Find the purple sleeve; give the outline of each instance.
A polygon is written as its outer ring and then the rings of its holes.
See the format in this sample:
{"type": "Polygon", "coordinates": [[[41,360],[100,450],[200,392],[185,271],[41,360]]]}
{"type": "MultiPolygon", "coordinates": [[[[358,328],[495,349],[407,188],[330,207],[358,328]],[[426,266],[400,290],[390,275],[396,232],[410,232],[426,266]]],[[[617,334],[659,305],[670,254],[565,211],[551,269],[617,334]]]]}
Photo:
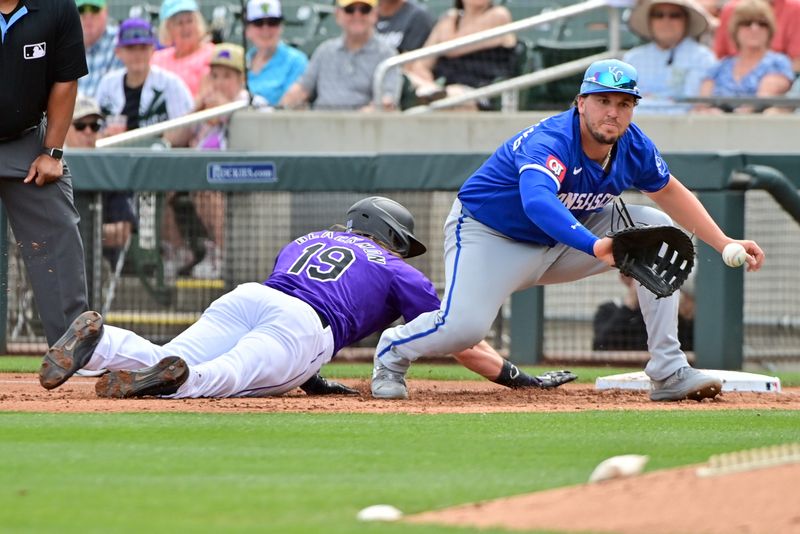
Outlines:
{"type": "Polygon", "coordinates": [[[396,301],[401,314],[407,323],[423,313],[439,310],[441,303],[431,282],[420,272],[407,264],[403,264],[404,269],[395,276],[392,287],[392,293],[396,301]]]}

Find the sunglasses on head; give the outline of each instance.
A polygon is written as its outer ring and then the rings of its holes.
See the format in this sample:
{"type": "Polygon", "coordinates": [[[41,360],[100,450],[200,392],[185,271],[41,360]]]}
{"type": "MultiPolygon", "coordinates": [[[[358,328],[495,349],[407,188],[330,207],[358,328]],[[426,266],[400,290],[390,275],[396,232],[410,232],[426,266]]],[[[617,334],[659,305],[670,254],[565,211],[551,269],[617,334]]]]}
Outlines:
{"type": "Polygon", "coordinates": [[[357,10],[360,14],[365,15],[370,14],[372,10],[372,6],[365,4],[352,4],[343,8],[344,12],[350,15],[354,14],[357,10]]]}
{"type": "Polygon", "coordinates": [[[87,127],[91,129],[92,132],[98,132],[102,126],[102,121],[93,121],[91,122],[74,122],[73,127],[78,131],[84,131],[87,127]]]}
{"type": "Polygon", "coordinates": [[[637,82],[624,75],[617,75],[611,72],[607,71],[603,72],[595,73],[591,76],[586,78],[584,81],[591,82],[610,88],[619,89],[636,90],[637,82]]]}
{"type": "Polygon", "coordinates": [[[656,11],[658,10],[650,12],[650,18],[659,19],[667,18],[669,19],[676,20],[684,18],[684,13],[680,11],[656,11]]]}
{"type": "Polygon", "coordinates": [[[752,19],[750,20],[744,20],[740,21],[738,25],[741,27],[749,27],[754,24],[762,28],[769,28],[769,23],[764,20],[752,19]]]}
{"type": "Polygon", "coordinates": [[[248,23],[256,27],[265,27],[263,26],[272,27],[276,27],[280,25],[283,19],[279,18],[270,17],[268,18],[264,18],[253,20],[248,23]]]}
{"type": "Polygon", "coordinates": [[[78,10],[81,15],[88,13],[94,14],[98,14],[101,10],[101,8],[97,6],[88,4],[79,7],[78,10]]]}

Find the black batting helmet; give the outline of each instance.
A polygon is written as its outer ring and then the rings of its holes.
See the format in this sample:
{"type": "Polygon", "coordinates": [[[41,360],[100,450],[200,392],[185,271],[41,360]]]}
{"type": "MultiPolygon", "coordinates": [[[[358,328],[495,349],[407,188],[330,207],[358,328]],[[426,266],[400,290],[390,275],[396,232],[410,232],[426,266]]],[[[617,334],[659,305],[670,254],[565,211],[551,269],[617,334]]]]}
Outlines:
{"type": "Polygon", "coordinates": [[[404,258],[408,258],[420,255],[426,252],[426,247],[413,235],[414,225],[413,215],[403,206],[397,202],[385,197],[374,196],[363,199],[355,203],[347,212],[347,230],[367,234],[381,241],[404,258]]]}

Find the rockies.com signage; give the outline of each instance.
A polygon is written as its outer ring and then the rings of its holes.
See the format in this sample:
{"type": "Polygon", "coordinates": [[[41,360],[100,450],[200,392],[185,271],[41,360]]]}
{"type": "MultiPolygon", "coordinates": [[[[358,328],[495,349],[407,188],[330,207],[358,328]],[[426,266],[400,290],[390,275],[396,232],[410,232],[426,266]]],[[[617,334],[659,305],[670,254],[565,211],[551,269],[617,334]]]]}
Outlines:
{"type": "Polygon", "coordinates": [[[274,162],[252,162],[250,163],[212,163],[207,165],[207,179],[208,183],[276,183],[278,180],[274,162]]]}

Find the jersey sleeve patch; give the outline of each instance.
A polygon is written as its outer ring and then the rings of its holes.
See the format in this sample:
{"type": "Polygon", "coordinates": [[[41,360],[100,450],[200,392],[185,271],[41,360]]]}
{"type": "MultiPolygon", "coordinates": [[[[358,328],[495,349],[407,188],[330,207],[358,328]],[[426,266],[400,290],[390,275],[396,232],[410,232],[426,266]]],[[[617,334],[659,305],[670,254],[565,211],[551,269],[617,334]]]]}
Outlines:
{"type": "Polygon", "coordinates": [[[559,183],[563,182],[564,178],[566,174],[566,167],[561,160],[553,155],[549,155],[546,161],[545,166],[552,176],[557,179],[559,183]]]}

